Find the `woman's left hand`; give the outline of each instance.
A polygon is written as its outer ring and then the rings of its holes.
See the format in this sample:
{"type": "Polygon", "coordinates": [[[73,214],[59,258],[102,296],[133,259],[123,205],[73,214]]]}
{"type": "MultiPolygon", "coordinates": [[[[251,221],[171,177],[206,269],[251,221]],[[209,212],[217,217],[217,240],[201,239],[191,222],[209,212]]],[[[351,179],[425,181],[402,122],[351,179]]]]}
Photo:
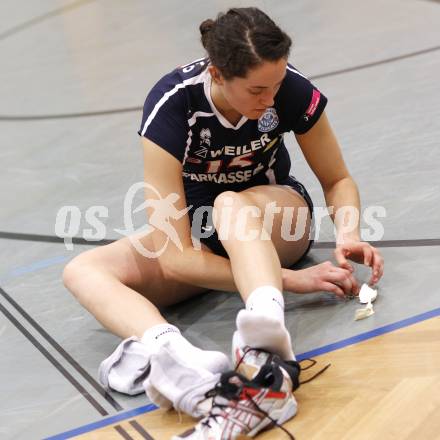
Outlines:
{"type": "Polygon", "coordinates": [[[334,252],[335,253],[335,257],[340,267],[350,270],[352,272],[354,271],[353,266],[349,264],[348,259],[360,264],[364,264],[372,268],[372,274],[368,284],[371,285],[375,285],[379,281],[383,274],[384,270],[384,260],[379,251],[368,243],[360,241],[349,241],[342,244],[338,244],[334,252]]]}

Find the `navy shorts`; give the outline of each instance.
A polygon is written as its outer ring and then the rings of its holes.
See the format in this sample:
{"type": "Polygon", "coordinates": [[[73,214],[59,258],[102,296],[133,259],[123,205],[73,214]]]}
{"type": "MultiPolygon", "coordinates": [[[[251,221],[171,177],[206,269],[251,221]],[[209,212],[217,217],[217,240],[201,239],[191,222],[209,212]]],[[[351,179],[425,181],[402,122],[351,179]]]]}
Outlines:
{"type": "MultiPolygon", "coordinates": [[[[213,225],[212,216],[212,207],[214,202],[215,196],[208,196],[193,200],[189,197],[187,197],[188,206],[193,205],[188,214],[190,218],[192,235],[202,243],[209,247],[215,254],[227,258],[229,257],[221,242],[213,225]],[[197,210],[197,216],[193,215],[197,210]]],[[[313,202],[304,185],[291,176],[286,179],[276,184],[281,185],[285,185],[290,187],[303,196],[309,208],[313,220],[313,202]]],[[[313,244],[313,239],[310,239],[308,248],[301,258],[296,264],[300,263],[306,256],[313,244]]]]}

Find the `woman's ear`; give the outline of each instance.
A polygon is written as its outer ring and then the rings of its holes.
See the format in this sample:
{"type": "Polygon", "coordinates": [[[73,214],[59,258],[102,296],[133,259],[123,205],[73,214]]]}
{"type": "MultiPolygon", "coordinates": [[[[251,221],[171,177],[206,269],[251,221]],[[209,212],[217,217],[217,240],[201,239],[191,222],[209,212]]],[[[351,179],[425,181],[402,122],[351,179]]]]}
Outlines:
{"type": "Polygon", "coordinates": [[[218,85],[223,85],[224,80],[223,77],[220,72],[215,66],[212,65],[208,67],[208,69],[213,81],[218,85]]]}

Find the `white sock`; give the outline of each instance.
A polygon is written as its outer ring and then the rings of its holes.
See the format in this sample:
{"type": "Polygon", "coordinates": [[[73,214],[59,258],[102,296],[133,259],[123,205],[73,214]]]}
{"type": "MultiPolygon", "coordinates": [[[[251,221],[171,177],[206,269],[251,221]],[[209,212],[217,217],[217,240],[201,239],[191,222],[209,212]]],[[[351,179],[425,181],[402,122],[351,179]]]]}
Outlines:
{"type": "Polygon", "coordinates": [[[209,351],[200,349],[192,344],[183,336],[178,328],[173,325],[167,323],[157,325],[147,330],[141,338],[141,343],[148,347],[149,351],[153,354],[157,354],[162,346],[169,343],[173,350],[174,355],[178,356],[185,360],[185,359],[192,363],[213,373],[220,373],[231,369],[231,365],[229,359],[224,353],[217,351],[209,351]]]}
{"type": "Polygon", "coordinates": [[[171,343],[171,341],[165,341],[151,359],[151,370],[149,375],[143,384],[148,397],[157,405],[163,408],[169,408],[173,405],[176,410],[182,411],[194,417],[198,417],[206,415],[206,409],[204,403],[206,403],[205,393],[213,388],[219,380],[221,375],[220,373],[213,373],[193,362],[190,356],[182,357],[180,353],[176,352],[176,345],[171,343]]]}
{"type": "Polygon", "coordinates": [[[140,340],[143,344],[150,348],[150,352],[154,352],[158,350],[160,346],[167,342],[168,340],[179,339],[179,337],[182,337],[180,330],[176,327],[168,323],[156,325],[146,330],[140,340]]]}
{"type": "Polygon", "coordinates": [[[246,345],[253,348],[259,348],[267,350],[277,354],[285,360],[294,360],[296,359],[292,349],[290,335],[285,327],[284,316],[284,301],[282,293],[273,286],[262,286],[253,291],[246,302],[246,309],[240,310],[237,316],[236,322],[240,340],[246,345]]]}
{"type": "Polygon", "coordinates": [[[272,286],[263,286],[254,290],[249,296],[246,302],[246,310],[253,311],[260,314],[264,313],[265,315],[270,316],[284,323],[284,301],[283,294],[276,288],[272,286]]]}
{"type": "MultiPolygon", "coordinates": [[[[144,392],[143,383],[149,374],[151,357],[160,350],[160,347],[168,342],[172,344],[174,354],[178,353],[180,357],[190,359],[194,364],[215,374],[232,369],[229,360],[225,354],[215,351],[204,351],[194,346],[182,336],[178,328],[169,324],[162,324],[153,327],[146,331],[141,340],[135,336],[128,338],[121,342],[111,355],[101,362],[98,372],[99,381],[107,389],[111,389],[125,394],[134,395],[144,392]]],[[[159,401],[159,395],[153,401],[159,401]]]]}
{"type": "Polygon", "coordinates": [[[131,395],[135,395],[144,392],[142,384],[148,374],[150,359],[151,355],[146,346],[140,343],[138,338],[134,336],[122,341],[110,356],[101,362],[98,372],[98,378],[102,385],[107,389],[112,389],[119,392],[131,395]]]}

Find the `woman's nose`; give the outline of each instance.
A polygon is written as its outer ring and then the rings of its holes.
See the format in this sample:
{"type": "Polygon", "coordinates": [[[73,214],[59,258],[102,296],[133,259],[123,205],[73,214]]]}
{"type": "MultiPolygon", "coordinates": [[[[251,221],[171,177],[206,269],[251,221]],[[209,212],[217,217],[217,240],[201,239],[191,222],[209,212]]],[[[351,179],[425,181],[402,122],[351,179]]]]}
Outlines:
{"type": "Polygon", "coordinates": [[[270,107],[274,105],[274,94],[271,92],[266,92],[266,93],[262,95],[260,102],[264,107],[270,107]]]}

